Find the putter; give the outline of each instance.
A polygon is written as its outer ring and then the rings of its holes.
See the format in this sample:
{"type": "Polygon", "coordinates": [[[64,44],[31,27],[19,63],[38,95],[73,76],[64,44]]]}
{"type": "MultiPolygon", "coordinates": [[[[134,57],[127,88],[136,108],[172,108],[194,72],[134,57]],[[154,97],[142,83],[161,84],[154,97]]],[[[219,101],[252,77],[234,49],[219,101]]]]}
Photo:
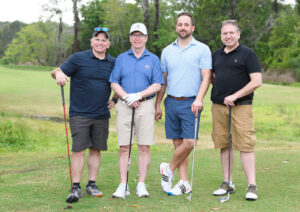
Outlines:
{"type": "Polygon", "coordinates": [[[71,167],[70,159],[69,144],[68,134],[67,127],[66,115],[65,106],[64,90],[63,86],[61,86],[61,90],[62,100],[64,115],[65,127],[66,134],[67,144],[68,153],[69,167],[70,175],[71,191],[72,191],[73,184],[72,183],[71,167]]]}
{"type": "Polygon", "coordinates": [[[198,116],[196,116],[195,119],[195,129],[194,138],[193,153],[192,167],[191,180],[191,190],[190,195],[186,198],[190,201],[191,201],[192,195],[192,191],[193,179],[194,165],[195,149],[196,142],[197,138],[197,134],[198,122],[198,116]]]}
{"type": "Polygon", "coordinates": [[[219,201],[222,203],[229,200],[230,196],[229,186],[230,178],[230,157],[231,141],[231,109],[232,109],[230,105],[229,106],[229,120],[228,124],[229,140],[229,147],[227,148],[229,148],[228,152],[229,150],[229,155],[228,162],[229,160],[228,173],[228,177],[227,192],[227,197],[220,197],[219,201]]]}
{"type": "Polygon", "coordinates": [[[131,154],[132,138],[133,131],[134,119],[135,109],[133,106],[132,111],[131,129],[130,135],[129,150],[128,160],[127,169],[126,185],[125,187],[124,196],[122,198],[124,201],[126,198],[126,196],[128,184],[129,171],[130,167],[130,160],[131,154]]]}

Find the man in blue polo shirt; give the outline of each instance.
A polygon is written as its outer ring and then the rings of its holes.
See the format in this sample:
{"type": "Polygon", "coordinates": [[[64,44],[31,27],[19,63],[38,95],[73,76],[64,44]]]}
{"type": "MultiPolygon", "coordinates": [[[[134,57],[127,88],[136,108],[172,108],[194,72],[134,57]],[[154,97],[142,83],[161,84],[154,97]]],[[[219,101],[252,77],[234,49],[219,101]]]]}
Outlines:
{"type": "Polygon", "coordinates": [[[102,194],[98,189],[95,182],[97,175],[101,157],[100,150],[107,150],[107,142],[110,113],[109,110],[113,107],[117,100],[115,97],[111,100],[109,100],[111,89],[109,81],[108,81],[115,62],[115,59],[106,52],[110,45],[108,29],[101,27],[96,27],[90,40],[91,44],[91,49],[73,54],[65,63],[51,72],[52,76],[60,86],[64,86],[71,76],[70,101],[70,108],[69,112],[70,120],[70,126],[73,140],[72,147],[73,154],[71,158],[73,186],[72,190],[66,201],[71,203],[77,201],[82,195],[80,184],[80,180],[84,166],[85,154],[85,150],[89,147],[89,154],[87,163],[89,170],[89,181],[86,187],[86,193],[95,196],[102,196],[102,194]]]}
{"type": "MultiPolygon", "coordinates": [[[[155,116],[154,99],[155,93],[159,91],[164,82],[162,74],[160,70],[160,63],[159,58],[147,50],[145,46],[148,38],[147,34],[147,30],[144,24],[140,23],[134,23],[130,29],[130,37],[131,49],[119,55],[116,60],[116,63],[111,75],[110,80],[112,88],[123,101],[119,101],[116,106],[117,118],[117,125],[118,143],[120,147],[119,164],[121,182],[112,197],[123,197],[126,189],[127,171],[128,156],[129,152],[132,107],[135,107],[134,129],[137,140],[139,152],[138,164],[139,170],[139,181],[136,190],[137,197],[148,197],[150,193],[146,190],[145,183],[146,176],[150,165],[150,145],[154,145],[154,114],[155,116]]],[[[130,195],[128,187],[126,195],[130,195]]]]}
{"type": "Polygon", "coordinates": [[[195,122],[195,117],[199,117],[203,107],[203,99],[206,93],[210,83],[211,70],[211,53],[208,46],[196,40],[191,36],[195,28],[193,18],[191,14],[184,12],[178,15],[176,22],[176,31],[178,35],[178,39],[163,50],[161,57],[161,68],[164,75],[165,83],[157,97],[156,104],[156,121],[162,116],[160,105],[167,86],[167,97],[164,101],[166,114],[165,123],[166,137],[173,140],[175,151],[170,163],[161,163],[159,169],[162,175],[161,184],[163,191],[171,195],[179,195],[191,192],[191,187],[188,181],[187,168],[188,170],[188,157],[194,146],[195,122]],[[172,179],[176,168],[178,168],[180,180],[172,189],[172,179]]]}

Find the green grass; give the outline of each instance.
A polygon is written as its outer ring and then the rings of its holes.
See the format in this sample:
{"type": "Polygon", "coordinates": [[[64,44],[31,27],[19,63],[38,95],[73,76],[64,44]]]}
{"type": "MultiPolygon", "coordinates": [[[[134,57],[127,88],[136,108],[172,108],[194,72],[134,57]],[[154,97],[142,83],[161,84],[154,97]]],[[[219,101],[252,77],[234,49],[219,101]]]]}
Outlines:
{"type": "MultiPolygon", "coordinates": [[[[160,190],[160,176],[157,169],[160,162],[170,160],[173,150],[171,142],[165,139],[164,130],[164,117],[156,126],[156,140],[158,144],[152,148],[151,165],[146,183],[151,197],[144,199],[137,198],[134,193],[137,178],[137,149],[135,144],[133,151],[129,182],[131,194],[125,201],[110,198],[119,182],[117,137],[115,127],[115,112],[113,108],[111,117],[108,151],[103,154],[97,182],[104,194],[104,198],[92,198],[86,196],[72,207],[77,211],[212,211],[298,211],[300,206],[299,198],[300,152],[300,88],[296,86],[282,86],[265,84],[255,92],[254,110],[257,139],[256,151],[257,171],[257,182],[259,190],[259,200],[255,202],[248,202],[244,200],[247,184],[243,170],[239,161],[239,155],[236,151],[236,161],[234,171],[234,180],[236,187],[236,193],[231,196],[228,202],[220,204],[217,197],[212,196],[213,190],[217,188],[222,180],[221,166],[219,160],[219,150],[214,150],[210,135],[211,131],[210,90],[206,96],[200,126],[200,141],[197,146],[194,180],[194,190],[192,202],[187,202],[186,195],[179,197],[169,197],[160,190]]],[[[38,67],[18,67],[0,66],[0,204],[0,211],[63,211],[66,206],[65,199],[70,189],[66,141],[60,92],[60,88],[50,76],[49,68],[38,67]]],[[[83,188],[88,180],[86,167],[82,179],[83,188]]],[[[66,102],[68,106],[69,84],[65,89],[66,102]]]]}

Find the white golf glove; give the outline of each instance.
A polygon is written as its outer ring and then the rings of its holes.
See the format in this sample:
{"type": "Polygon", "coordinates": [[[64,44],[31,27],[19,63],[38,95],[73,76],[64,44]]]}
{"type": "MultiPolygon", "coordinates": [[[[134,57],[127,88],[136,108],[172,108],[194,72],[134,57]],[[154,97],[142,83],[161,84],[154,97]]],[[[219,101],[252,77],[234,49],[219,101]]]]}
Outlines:
{"type": "Polygon", "coordinates": [[[128,105],[129,106],[130,106],[135,102],[141,99],[142,99],[140,92],[136,93],[127,94],[125,97],[124,95],[124,98],[125,100],[128,105]]]}

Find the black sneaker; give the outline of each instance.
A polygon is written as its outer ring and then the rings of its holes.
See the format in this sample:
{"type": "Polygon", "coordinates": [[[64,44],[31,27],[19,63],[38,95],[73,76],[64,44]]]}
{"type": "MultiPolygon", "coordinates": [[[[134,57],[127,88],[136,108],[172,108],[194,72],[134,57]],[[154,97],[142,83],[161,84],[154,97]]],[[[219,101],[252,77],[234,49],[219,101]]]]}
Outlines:
{"type": "Polygon", "coordinates": [[[86,193],[96,197],[102,197],[103,195],[101,191],[99,191],[96,185],[97,184],[89,184],[91,185],[87,185],[86,188],[86,193]]]}
{"type": "Polygon", "coordinates": [[[253,201],[257,199],[258,198],[257,191],[258,190],[256,185],[252,184],[249,184],[248,187],[246,195],[246,200],[253,200],[253,201]]]}
{"type": "Polygon", "coordinates": [[[82,191],[80,187],[77,187],[73,186],[73,187],[70,194],[68,196],[66,200],[66,202],[71,203],[77,202],[79,199],[80,198],[82,197],[82,191]]]}

